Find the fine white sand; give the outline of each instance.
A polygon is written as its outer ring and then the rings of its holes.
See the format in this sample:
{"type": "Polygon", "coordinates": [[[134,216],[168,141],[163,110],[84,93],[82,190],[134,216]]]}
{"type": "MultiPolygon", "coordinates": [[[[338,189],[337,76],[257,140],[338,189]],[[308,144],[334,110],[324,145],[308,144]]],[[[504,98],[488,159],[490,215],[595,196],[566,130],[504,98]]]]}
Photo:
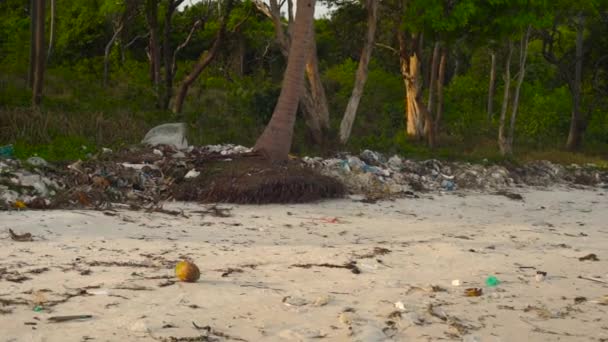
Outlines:
{"type": "Polygon", "coordinates": [[[348,199],[303,205],[219,206],[232,209],[229,217],[217,217],[203,212],[208,206],[179,203],[166,204],[164,209],[183,210],[184,216],[119,210],[112,216],[96,211],[40,211],[0,212],[0,341],[309,341],[430,341],[445,340],[490,341],[604,341],[608,338],[608,210],[607,190],[550,190],[518,189],[525,201],[512,200],[502,196],[458,193],[425,195],[417,199],[405,199],[368,204],[348,199]],[[182,257],[189,257],[201,268],[202,277],[197,283],[174,283],[173,266],[182,257]],[[34,242],[19,242],[11,240],[7,229],[34,234],[34,242]],[[50,323],[50,316],[93,315],[87,320],[50,323]],[[327,264],[340,266],[350,263],[360,270],[314,266],[304,268],[293,265],[327,264]],[[465,288],[482,287],[481,297],[465,297],[465,288]],[[486,277],[494,274],[502,283],[492,288],[485,286],[486,277]],[[580,257],[593,253],[600,261],[579,261],[580,257]],[[548,272],[544,281],[535,280],[537,271],[548,272]],[[452,280],[460,280],[461,286],[452,286],[452,280]]]}

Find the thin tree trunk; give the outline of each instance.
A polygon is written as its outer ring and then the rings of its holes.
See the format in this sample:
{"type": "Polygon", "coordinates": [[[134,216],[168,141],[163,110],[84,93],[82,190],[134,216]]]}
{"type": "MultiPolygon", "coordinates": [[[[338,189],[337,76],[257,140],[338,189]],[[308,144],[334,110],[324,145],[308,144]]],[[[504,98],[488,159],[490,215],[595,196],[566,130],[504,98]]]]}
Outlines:
{"type": "Polygon", "coordinates": [[[37,0],[30,0],[30,54],[28,74],[28,85],[31,90],[33,88],[34,74],[36,67],[36,23],[37,13],[36,15],[37,7],[37,0]]]}
{"type": "Polygon", "coordinates": [[[447,48],[442,46],[440,57],[438,73],[437,86],[437,93],[436,114],[433,120],[432,134],[430,143],[430,147],[434,147],[438,144],[439,130],[440,124],[442,117],[443,113],[444,95],[444,87],[446,70],[447,62],[447,48]]]}
{"type": "Polygon", "coordinates": [[[494,51],[491,51],[490,55],[491,57],[491,62],[490,75],[488,91],[487,110],[488,121],[491,122],[493,115],[493,102],[495,90],[496,64],[496,55],[494,51]]]}
{"type": "Polygon", "coordinates": [[[347,142],[350,136],[357,111],[364,89],[368,74],[368,67],[371,57],[373,49],[377,24],[378,0],[367,0],[366,6],[368,11],[367,22],[367,32],[362,52],[360,58],[356,75],[355,83],[340,126],[340,141],[343,145],[347,142]]]}
{"type": "Polygon", "coordinates": [[[150,33],[150,51],[151,73],[152,82],[156,93],[159,106],[160,104],[160,92],[161,78],[160,74],[161,70],[161,55],[160,42],[158,28],[158,0],[146,0],[146,18],[150,33]]]}
{"type": "Polygon", "coordinates": [[[200,56],[192,71],[188,74],[182,82],[176,95],[173,105],[173,112],[177,114],[182,112],[183,104],[189,88],[202,72],[214,59],[218,53],[220,48],[224,41],[226,29],[227,21],[234,4],[234,0],[226,0],[226,11],[220,20],[220,25],[214,42],[211,48],[200,56]]]}
{"type": "Polygon", "coordinates": [[[54,41],[54,36],[55,16],[55,0],[51,0],[50,2],[51,6],[51,11],[50,16],[51,14],[50,23],[50,30],[49,43],[47,57],[47,64],[50,59],[51,54],[54,41]]]}
{"type": "Polygon", "coordinates": [[[576,45],[576,58],[575,65],[574,82],[572,88],[572,94],[573,108],[572,110],[570,127],[566,147],[570,150],[575,150],[579,148],[582,140],[582,136],[585,124],[580,108],[581,100],[581,86],[583,57],[583,48],[584,18],[582,13],[578,14],[576,45]]]}
{"type": "Polygon", "coordinates": [[[437,78],[437,71],[439,66],[440,52],[441,48],[439,42],[435,42],[432,57],[430,61],[431,69],[429,77],[429,93],[427,105],[427,110],[428,114],[425,119],[424,128],[425,135],[427,136],[428,143],[431,148],[434,144],[434,133],[433,129],[434,123],[433,115],[434,109],[434,94],[436,90],[437,78]]]}
{"type": "Polygon", "coordinates": [[[329,110],[325,90],[321,80],[319,69],[315,34],[313,27],[311,34],[310,44],[305,71],[308,81],[310,92],[312,96],[314,106],[314,110],[311,114],[318,123],[322,130],[329,130],[329,110]]]}
{"type": "Polygon", "coordinates": [[[197,20],[193,25],[189,32],[188,36],[187,37],[179,46],[177,46],[173,53],[172,62],[172,73],[174,76],[177,70],[177,56],[179,52],[180,51],[189,44],[193,35],[194,31],[203,25],[203,23],[201,20],[197,20]]]}
{"type": "Polygon", "coordinates": [[[311,31],[313,27],[315,0],[298,0],[293,37],[289,52],[289,56],[285,72],[280,95],[271,119],[264,131],[257,141],[254,149],[268,157],[272,161],[280,161],[287,160],[291,147],[297,108],[304,86],[304,74],[307,55],[311,43],[307,41],[312,38],[311,31]]]}
{"type": "Polygon", "coordinates": [[[506,149],[508,148],[507,143],[505,132],[506,115],[508,110],[508,106],[510,101],[510,87],[511,79],[510,66],[512,57],[513,49],[513,42],[509,39],[508,46],[508,54],[505,63],[505,70],[503,78],[504,80],[504,90],[503,99],[500,117],[499,125],[498,144],[502,155],[506,154],[506,149]]]}
{"type": "Polygon", "coordinates": [[[528,26],[524,35],[522,36],[520,44],[520,62],[517,81],[514,94],[511,117],[508,141],[508,148],[507,150],[508,154],[512,154],[513,147],[515,124],[518,111],[521,87],[523,83],[525,75],[525,69],[527,57],[528,45],[531,28],[532,27],[528,26]]]}
{"type": "Polygon", "coordinates": [[[35,35],[35,68],[33,76],[32,103],[33,107],[37,107],[41,104],[44,72],[45,51],[44,47],[45,43],[45,0],[36,0],[35,35]]]}
{"type": "Polygon", "coordinates": [[[171,40],[170,42],[171,34],[171,26],[173,14],[177,8],[184,0],[169,0],[165,14],[165,20],[163,34],[163,60],[165,76],[165,80],[164,89],[161,106],[161,109],[165,110],[169,108],[170,100],[173,94],[173,76],[174,78],[172,60],[171,40]]]}
{"type": "Polygon", "coordinates": [[[109,76],[109,57],[111,50],[111,49],[115,42],[118,36],[121,32],[123,29],[124,25],[122,21],[121,19],[121,21],[118,25],[113,35],[110,40],[106,45],[104,55],[104,67],[103,82],[103,86],[106,87],[108,82],[109,76]]]}

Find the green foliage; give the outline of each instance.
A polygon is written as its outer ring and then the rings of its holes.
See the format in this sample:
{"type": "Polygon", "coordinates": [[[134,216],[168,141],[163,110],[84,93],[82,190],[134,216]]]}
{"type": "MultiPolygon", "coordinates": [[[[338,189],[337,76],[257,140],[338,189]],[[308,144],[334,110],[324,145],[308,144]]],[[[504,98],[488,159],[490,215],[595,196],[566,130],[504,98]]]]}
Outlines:
{"type": "Polygon", "coordinates": [[[48,161],[65,161],[82,159],[86,159],[89,154],[95,153],[95,149],[94,146],[89,139],[81,136],[69,136],[65,137],[61,136],[54,139],[49,143],[45,144],[38,144],[32,145],[22,141],[18,141],[14,144],[15,152],[16,158],[25,159],[35,155],[43,158],[48,161]]]}

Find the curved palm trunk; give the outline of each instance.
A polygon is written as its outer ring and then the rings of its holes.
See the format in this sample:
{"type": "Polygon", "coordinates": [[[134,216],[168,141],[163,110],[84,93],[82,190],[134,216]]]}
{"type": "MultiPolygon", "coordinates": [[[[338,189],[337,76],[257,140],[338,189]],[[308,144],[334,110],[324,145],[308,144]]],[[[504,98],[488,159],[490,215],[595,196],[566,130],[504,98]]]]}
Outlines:
{"type": "Polygon", "coordinates": [[[488,93],[487,108],[487,112],[488,122],[491,122],[493,115],[493,102],[495,89],[496,65],[496,54],[493,50],[490,54],[491,58],[491,64],[489,84],[488,93]]]}
{"type": "Polygon", "coordinates": [[[529,25],[525,34],[521,37],[520,51],[520,62],[517,82],[514,94],[513,104],[512,109],[509,132],[508,143],[508,152],[512,153],[514,137],[515,125],[518,111],[521,87],[523,83],[525,75],[525,70],[527,57],[528,45],[531,28],[529,25]]]}
{"type": "Polygon", "coordinates": [[[263,154],[272,161],[282,161],[287,159],[291,147],[298,103],[304,87],[304,75],[307,53],[310,46],[311,33],[314,16],[315,0],[298,0],[292,42],[289,51],[289,56],[280,94],[278,101],[270,121],[256,143],[254,149],[263,154]]]}
{"type": "Polygon", "coordinates": [[[377,23],[378,0],[367,0],[368,19],[367,22],[367,33],[363,49],[360,58],[353,90],[345,111],[340,127],[340,141],[343,145],[347,142],[350,136],[358,107],[361,99],[368,74],[368,65],[371,58],[374,42],[377,23]]]}

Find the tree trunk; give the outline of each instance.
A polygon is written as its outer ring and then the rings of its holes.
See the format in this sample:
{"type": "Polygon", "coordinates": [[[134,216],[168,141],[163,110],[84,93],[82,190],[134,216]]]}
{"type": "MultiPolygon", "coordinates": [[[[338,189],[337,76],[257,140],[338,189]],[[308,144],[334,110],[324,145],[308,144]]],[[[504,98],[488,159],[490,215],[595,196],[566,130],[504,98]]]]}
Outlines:
{"type": "Polygon", "coordinates": [[[254,149],[262,153],[272,161],[286,161],[291,147],[298,103],[304,88],[304,74],[307,55],[311,43],[307,41],[312,38],[311,31],[313,27],[315,0],[298,0],[292,43],[289,50],[289,56],[285,72],[280,95],[271,119],[261,136],[257,140],[254,149]]]}
{"type": "Polygon", "coordinates": [[[173,112],[177,114],[182,112],[183,104],[189,88],[202,72],[214,59],[218,53],[220,48],[224,41],[226,30],[227,21],[234,4],[234,0],[225,0],[226,9],[220,20],[220,26],[212,46],[209,50],[201,54],[193,69],[185,78],[180,85],[173,104],[173,112]]]}
{"type": "Polygon", "coordinates": [[[415,34],[410,35],[406,38],[405,32],[400,32],[398,36],[400,51],[400,58],[401,72],[405,87],[406,128],[407,135],[416,139],[421,139],[424,135],[424,122],[427,115],[427,110],[421,100],[420,67],[419,46],[420,36],[415,34]]]}
{"type": "Polygon", "coordinates": [[[574,82],[571,88],[573,106],[570,127],[566,147],[570,150],[575,150],[579,148],[582,140],[582,135],[584,131],[585,122],[580,109],[581,99],[581,86],[583,57],[583,48],[584,18],[582,13],[578,14],[576,45],[576,56],[575,65],[574,82]]]}
{"type": "Polygon", "coordinates": [[[35,50],[34,54],[35,66],[33,74],[32,102],[33,107],[37,107],[41,104],[44,72],[45,51],[44,47],[45,43],[45,31],[44,27],[45,23],[45,0],[35,0],[36,11],[35,9],[36,18],[34,18],[35,22],[35,39],[34,46],[35,50]]]}
{"type": "Polygon", "coordinates": [[[509,39],[508,46],[508,54],[505,62],[504,83],[504,90],[502,106],[500,116],[499,127],[498,142],[501,154],[506,155],[508,147],[505,132],[505,126],[506,116],[510,99],[510,87],[511,79],[510,66],[512,57],[513,49],[513,42],[509,39]]]}
{"type": "Polygon", "coordinates": [[[47,57],[47,65],[50,58],[54,41],[54,36],[55,16],[55,0],[50,0],[51,8],[50,28],[49,43],[47,57]]]}
{"type": "Polygon", "coordinates": [[[429,143],[430,147],[434,147],[438,144],[439,128],[443,113],[444,87],[446,70],[447,62],[447,48],[443,47],[441,50],[438,73],[437,86],[437,95],[436,112],[435,116],[433,120],[432,133],[431,139],[429,143]]]}
{"type": "Polygon", "coordinates": [[[431,148],[434,144],[434,131],[433,133],[434,125],[433,113],[434,109],[434,94],[436,90],[437,78],[437,71],[439,66],[440,52],[441,48],[439,42],[435,42],[432,57],[430,61],[431,69],[429,76],[429,91],[427,107],[428,114],[425,119],[424,128],[425,134],[427,137],[428,143],[431,148]]]}
{"type": "Polygon", "coordinates": [[[147,0],[145,12],[150,34],[150,38],[149,43],[150,49],[151,79],[160,105],[161,65],[161,54],[158,24],[158,0],[147,0]]]}
{"type": "Polygon", "coordinates": [[[115,42],[118,36],[121,32],[124,26],[123,22],[121,21],[118,25],[114,32],[114,33],[110,40],[107,44],[105,48],[104,57],[104,67],[103,82],[103,86],[106,87],[108,82],[109,76],[109,57],[111,50],[111,49],[115,42]]]}
{"type": "Polygon", "coordinates": [[[161,105],[161,109],[166,110],[169,108],[170,100],[173,94],[173,81],[174,73],[173,75],[172,53],[170,37],[171,39],[171,27],[173,15],[176,9],[184,0],[169,0],[165,14],[165,18],[163,34],[163,50],[162,48],[165,79],[164,90],[161,105]]]}
{"type": "Polygon", "coordinates": [[[491,59],[490,78],[489,82],[488,95],[487,106],[487,110],[488,122],[491,122],[493,115],[493,102],[495,90],[496,64],[496,55],[494,51],[490,52],[491,59]]]}
{"type": "Polygon", "coordinates": [[[364,88],[368,75],[368,67],[371,57],[373,49],[377,24],[378,0],[367,0],[366,6],[368,11],[367,22],[367,32],[362,52],[360,58],[356,75],[355,83],[340,126],[340,142],[345,145],[350,136],[360,100],[363,94],[364,88]]]}
{"type": "Polygon", "coordinates": [[[508,148],[507,150],[508,154],[512,154],[513,147],[515,124],[518,111],[521,87],[523,83],[525,75],[525,68],[527,56],[529,38],[531,29],[529,25],[524,35],[522,36],[520,44],[520,59],[517,83],[516,84],[513,101],[512,109],[509,132],[508,140],[508,148]]]}
{"type": "Polygon", "coordinates": [[[28,85],[32,90],[33,86],[34,74],[36,67],[36,47],[35,49],[36,41],[36,20],[37,16],[36,12],[37,8],[37,0],[30,0],[30,54],[28,74],[27,82],[28,80],[28,85]]]}
{"type": "Polygon", "coordinates": [[[305,70],[308,81],[308,84],[313,101],[314,107],[312,114],[315,118],[322,130],[328,130],[330,125],[329,122],[329,110],[326,95],[323,84],[322,85],[319,69],[315,33],[313,28],[311,33],[310,44],[305,70]]]}
{"type": "MultiPolygon", "coordinates": [[[[318,61],[314,31],[314,26],[311,38],[311,46],[307,57],[306,74],[308,82],[305,85],[300,104],[300,109],[315,143],[322,144],[325,131],[329,128],[329,112],[327,100],[324,88],[322,83],[318,66],[318,61]]],[[[254,0],[255,7],[272,21],[275,29],[276,40],[283,56],[287,59],[290,51],[291,40],[289,36],[293,30],[292,25],[288,25],[286,34],[281,15],[281,6],[277,0],[270,0],[268,6],[262,0],[254,0]]],[[[292,0],[287,1],[288,7],[288,12],[291,12],[292,0]]],[[[289,24],[293,23],[293,19],[289,15],[288,22],[289,24]]]]}

